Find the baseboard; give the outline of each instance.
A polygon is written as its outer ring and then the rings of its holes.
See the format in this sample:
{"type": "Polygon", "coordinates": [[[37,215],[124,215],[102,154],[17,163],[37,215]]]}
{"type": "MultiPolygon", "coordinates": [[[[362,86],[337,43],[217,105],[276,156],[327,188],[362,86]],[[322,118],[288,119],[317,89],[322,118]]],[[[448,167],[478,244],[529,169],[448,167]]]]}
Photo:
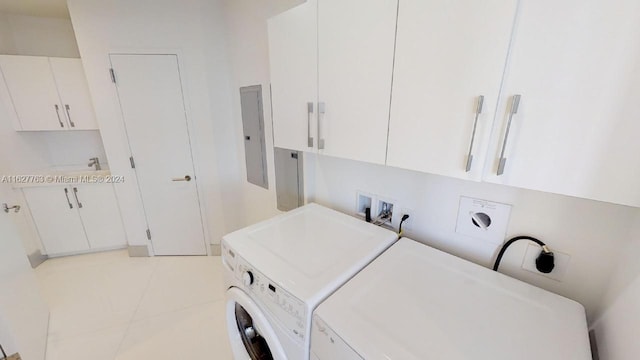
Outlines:
{"type": "Polygon", "coordinates": [[[210,244],[211,256],[220,256],[221,254],[221,245],[219,244],[210,244]]]}
{"type": "Polygon", "coordinates": [[[35,269],[37,267],[48,259],[48,255],[43,255],[41,251],[39,250],[38,250],[32,253],[33,254],[28,255],[28,259],[31,265],[31,267],[35,269]]]}
{"type": "Polygon", "coordinates": [[[150,256],[148,247],[146,245],[143,245],[139,246],[128,246],[128,253],[130,257],[148,257],[150,256]]]}

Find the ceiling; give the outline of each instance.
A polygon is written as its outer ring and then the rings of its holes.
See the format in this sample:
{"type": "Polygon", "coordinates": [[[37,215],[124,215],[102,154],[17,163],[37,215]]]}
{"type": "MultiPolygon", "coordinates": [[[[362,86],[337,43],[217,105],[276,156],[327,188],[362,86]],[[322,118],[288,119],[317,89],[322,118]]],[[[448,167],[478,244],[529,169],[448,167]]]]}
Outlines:
{"type": "Polygon", "coordinates": [[[7,13],[24,15],[46,17],[69,18],[69,14],[67,6],[66,0],[0,0],[0,13],[7,13]]]}

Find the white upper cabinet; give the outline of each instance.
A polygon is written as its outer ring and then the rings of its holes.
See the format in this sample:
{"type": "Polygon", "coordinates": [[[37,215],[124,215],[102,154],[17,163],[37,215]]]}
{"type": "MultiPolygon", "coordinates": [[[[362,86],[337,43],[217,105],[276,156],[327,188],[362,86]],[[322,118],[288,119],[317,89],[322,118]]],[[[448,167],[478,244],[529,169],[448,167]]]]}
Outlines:
{"type": "Polygon", "coordinates": [[[640,2],[636,0],[568,0],[559,2],[550,0],[522,0],[521,7],[491,148],[487,162],[485,180],[496,183],[640,207],[640,105],[640,2]],[[517,112],[510,116],[513,95],[521,95],[517,112]],[[501,156],[510,117],[512,120],[503,156],[501,156]],[[503,175],[497,175],[500,159],[503,158],[503,175]]]}
{"type": "Polygon", "coordinates": [[[509,45],[517,4],[517,0],[489,0],[485,1],[465,0],[442,1],[436,0],[400,0],[399,9],[388,146],[387,165],[465,179],[481,180],[481,178],[509,45]]]}
{"type": "Polygon", "coordinates": [[[34,131],[43,130],[92,130],[98,128],[83,68],[80,59],[52,58],[33,56],[0,55],[0,66],[6,87],[6,91],[0,91],[6,109],[14,108],[18,121],[14,123],[16,130],[34,131]]]}
{"type": "Polygon", "coordinates": [[[319,100],[318,129],[319,153],[328,155],[381,164],[385,164],[395,36],[397,8],[397,0],[318,0],[318,62],[319,100]]]}
{"type": "Polygon", "coordinates": [[[69,128],[79,130],[89,130],[98,128],[88,86],[85,75],[82,63],[80,59],[66,58],[49,58],[50,62],[60,97],[61,103],[64,109],[64,114],[68,123],[69,128]]]}
{"type": "Polygon", "coordinates": [[[305,3],[273,18],[268,21],[272,108],[273,120],[274,145],[278,147],[301,151],[316,151],[317,147],[317,31],[317,1],[310,0],[305,3]]]}
{"type": "Polygon", "coordinates": [[[10,108],[6,103],[12,103],[22,128],[16,130],[61,130],[68,127],[64,114],[64,110],[60,101],[48,57],[0,55],[0,66],[9,94],[9,98],[3,98],[6,107],[10,108]]]}

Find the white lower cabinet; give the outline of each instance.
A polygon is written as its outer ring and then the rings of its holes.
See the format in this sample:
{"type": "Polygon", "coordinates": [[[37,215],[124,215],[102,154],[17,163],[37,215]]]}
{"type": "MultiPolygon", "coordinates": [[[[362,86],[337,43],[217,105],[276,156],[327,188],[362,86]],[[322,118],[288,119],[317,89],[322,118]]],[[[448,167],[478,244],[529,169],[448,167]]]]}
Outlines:
{"type": "Polygon", "coordinates": [[[126,239],[112,184],[75,184],[67,186],[49,186],[24,188],[23,192],[47,255],[58,255],[78,253],[93,250],[115,248],[126,245],[126,239]]]}

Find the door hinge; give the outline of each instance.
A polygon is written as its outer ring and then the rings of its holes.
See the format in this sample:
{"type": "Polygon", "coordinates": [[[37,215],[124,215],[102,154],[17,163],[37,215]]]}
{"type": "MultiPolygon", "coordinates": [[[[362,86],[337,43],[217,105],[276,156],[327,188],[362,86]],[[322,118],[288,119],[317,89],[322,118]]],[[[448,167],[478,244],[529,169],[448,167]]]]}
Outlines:
{"type": "Polygon", "coordinates": [[[114,84],[116,83],[116,79],[114,69],[112,68],[109,69],[110,73],[111,79],[114,84]]]}
{"type": "Polygon", "coordinates": [[[151,240],[151,233],[149,229],[146,230],[147,239],[150,240],[151,240]]]}
{"type": "Polygon", "coordinates": [[[132,169],[135,169],[135,165],[134,158],[132,156],[128,159],[130,160],[130,164],[132,169]]]}

